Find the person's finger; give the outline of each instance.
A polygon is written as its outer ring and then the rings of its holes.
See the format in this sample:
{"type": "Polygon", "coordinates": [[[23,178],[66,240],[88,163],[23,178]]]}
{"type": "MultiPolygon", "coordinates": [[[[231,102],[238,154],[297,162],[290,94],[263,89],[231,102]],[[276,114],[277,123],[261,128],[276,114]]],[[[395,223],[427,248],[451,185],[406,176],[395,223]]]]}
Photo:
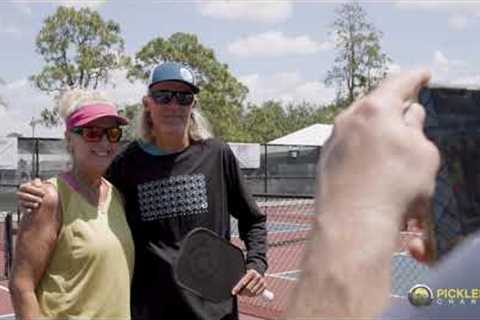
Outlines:
{"type": "Polygon", "coordinates": [[[247,273],[242,277],[234,287],[232,290],[232,295],[235,295],[242,291],[244,287],[248,284],[253,276],[253,274],[249,273],[247,273]]]}
{"type": "Polygon", "coordinates": [[[41,179],[37,178],[36,178],[32,181],[32,185],[36,186],[37,187],[42,187],[42,183],[41,179]]]}
{"type": "Polygon", "coordinates": [[[423,106],[418,103],[411,103],[405,111],[404,116],[404,120],[406,125],[413,128],[423,131],[424,123],[426,114],[424,109],[423,106]]]}
{"type": "Polygon", "coordinates": [[[36,202],[28,201],[19,201],[19,207],[22,209],[35,209],[39,208],[40,205],[36,202]]]}
{"type": "Polygon", "coordinates": [[[418,237],[413,237],[415,238],[410,239],[407,244],[407,249],[411,256],[415,258],[416,260],[420,262],[425,263],[429,261],[429,256],[427,252],[427,246],[425,242],[422,238],[418,237]]]}
{"type": "Polygon", "coordinates": [[[27,214],[31,214],[33,210],[33,209],[30,208],[20,207],[20,211],[23,215],[27,214]]]}
{"type": "Polygon", "coordinates": [[[24,204],[28,207],[38,207],[43,201],[43,197],[41,196],[29,193],[19,191],[16,193],[19,203],[24,204]]]}
{"type": "Polygon", "coordinates": [[[261,277],[257,276],[255,276],[250,279],[250,281],[246,284],[245,288],[253,292],[253,288],[258,284],[261,279],[261,277]]]}
{"type": "Polygon", "coordinates": [[[378,94],[379,92],[383,95],[388,94],[393,94],[394,96],[399,98],[403,101],[409,100],[413,98],[415,100],[419,90],[429,82],[431,75],[428,69],[423,68],[419,69],[403,72],[391,77],[387,78],[372,94],[378,94]]]}
{"type": "Polygon", "coordinates": [[[254,295],[258,295],[262,293],[266,287],[264,279],[259,279],[261,280],[257,282],[255,286],[252,287],[251,291],[254,295]]]}
{"type": "Polygon", "coordinates": [[[44,197],[45,193],[42,187],[42,184],[38,185],[33,185],[33,183],[29,183],[27,184],[22,184],[19,188],[17,194],[18,195],[25,194],[29,194],[42,198],[44,197]]]}
{"type": "Polygon", "coordinates": [[[423,216],[419,217],[414,217],[416,216],[412,217],[408,217],[407,220],[407,231],[412,233],[416,233],[420,234],[425,232],[425,228],[423,220],[423,216]]]}

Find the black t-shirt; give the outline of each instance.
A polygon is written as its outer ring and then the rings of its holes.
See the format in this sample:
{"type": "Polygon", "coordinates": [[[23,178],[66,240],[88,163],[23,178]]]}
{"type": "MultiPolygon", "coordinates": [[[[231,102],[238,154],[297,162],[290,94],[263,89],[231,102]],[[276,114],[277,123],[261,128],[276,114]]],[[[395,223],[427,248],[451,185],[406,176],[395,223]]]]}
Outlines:
{"type": "Polygon", "coordinates": [[[193,228],[200,227],[208,228],[226,239],[230,239],[230,214],[238,219],[240,238],[245,242],[247,250],[247,268],[253,268],[263,274],[267,268],[266,253],[266,218],[259,210],[254,200],[246,190],[237,160],[228,145],[213,139],[194,143],[181,152],[163,155],[153,155],[143,150],[138,142],[132,142],[113,162],[106,177],[122,192],[125,199],[126,213],[135,244],[136,255],[134,276],[132,282],[132,316],[136,319],[238,319],[235,299],[230,299],[222,303],[216,304],[203,300],[177,286],[173,278],[172,267],[177,257],[182,240],[193,228]]]}

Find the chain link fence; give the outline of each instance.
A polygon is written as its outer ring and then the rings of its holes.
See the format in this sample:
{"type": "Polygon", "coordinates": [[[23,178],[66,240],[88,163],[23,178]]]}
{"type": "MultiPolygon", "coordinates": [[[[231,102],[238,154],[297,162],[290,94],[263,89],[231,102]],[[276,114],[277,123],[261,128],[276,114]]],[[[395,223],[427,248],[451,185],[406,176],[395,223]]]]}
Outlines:
{"type": "Polygon", "coordinates": [[[317,146],[285,145],[275,145],[265,144],[260,146],[260,164],[259,168],[253,169],[242,169],[245,179],[251,193],[280,194],[313,195],[315,190],[315,180],[317,164],[321,148],[317,146]]]}
{"type": "MultiPolygon", "coordinates": [[[[254,194],[260,208],[268,217],[269,270],[267,280],[271,290],[277,295],[272,303],[267,303],[259,299],[241,298],[241,311],[268,318],[277,317],[286,307],[293,287],[301,272],[299,264],[306,244],[314,215],[313,200],[315,185],[316,166],[321,151],[319,147],[273,145],[260,145],[260,167],[253,169],[242,169],[246,182],[250,191],[254,194]]],[[[18,160],[16,169],[0,170],[0,229],[1,245],[0,277],[8,277],[14,243],[16,224],[18,220],[15,192],[21,182],[30,180],[35,177],[47,178],[67,169],[70,165],[70,159],[62,139],[40,139],[18,138],[18,160]]],[[[475,211],[478,190],[471,191],[476,185],[475,179],[463,179],[464,184],[452,183],[451,172],[455,171],[455,165],[449,162],[450,156],[442,154],[443,163],[438,177],[433,206],[433,228],[436,239],[436,248],[439,256],[445,255],[455,244],[477,228],[475,217],[480,210],[475,211]],[[461,193],[468,188],[469,192],[461,193]]],[[[423,281],[428,273],[428,268],[417,263],[406,252],[404,247],[405,239],[413,235],[407,232],[399,234],[399,246],[397,252],[392,259],[392,297],[405,297],[412,286],[423,281]]],[[[242,247],[241,241],[234,237],[233,242],[242,247]]],[[[462,165],[467,165],[465,160],[462,165]]]]}
{"type": "MultiPolygon", "coordinates": [[[[240,298],[240,305],[243,312],[269,319],[276,319],[284,312],[289,303],[294,286],[301,275],[301,263],[305,248],[308,243],[311,229],[316,215],[313,195],[289,195],[255,194],[255,198],[262,212],[267,215],[268,245],[268,256],[269,266],[266,279],[268,288],[276,295],[273,302],[266,302],[259,298],[240,298]]],[[[423,283],[428,274],[428,267],[419,263],[409,255],[406,249],[406,241],[412,237],[420,237],[424,235],[410,232],[399,232],[397,249],[391,260],[391,298],[407,299],[408,291],[416,284],[423,283]]],[[[234,244],[245,250],[244,246],[238,237],[237,222],[232,218],[233,232],[234,236],[232,240],[234,244]]],[[[363,244],[358,244],[360,251],[363,244]]]]}

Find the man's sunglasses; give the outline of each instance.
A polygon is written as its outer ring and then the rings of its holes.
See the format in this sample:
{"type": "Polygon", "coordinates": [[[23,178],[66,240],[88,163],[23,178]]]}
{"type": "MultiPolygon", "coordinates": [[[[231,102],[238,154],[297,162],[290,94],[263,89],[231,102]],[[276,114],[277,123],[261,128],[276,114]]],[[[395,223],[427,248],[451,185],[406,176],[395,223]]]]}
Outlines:
{"type": "Polygon", "coordinates": [[[72,132],[81,135],[83,139],[87,142],[100,142],[105,134],[107,136],[107,140],[111,143],[118,143],[122,136],[122,129],[119,127],[104,128],[94,127],[76,127],[69,130],[72,132]]]}
{"type": "Polygon", "coordinates": [[[179,105],[184,106],[188,106],[192,104],[194,100],[194,94],[191,92],[174,91],[168,90],[153,90],[155,91],[150,91],[150,95],[157,104],[165,105],[170,103],[174,97],[179,105]]]}

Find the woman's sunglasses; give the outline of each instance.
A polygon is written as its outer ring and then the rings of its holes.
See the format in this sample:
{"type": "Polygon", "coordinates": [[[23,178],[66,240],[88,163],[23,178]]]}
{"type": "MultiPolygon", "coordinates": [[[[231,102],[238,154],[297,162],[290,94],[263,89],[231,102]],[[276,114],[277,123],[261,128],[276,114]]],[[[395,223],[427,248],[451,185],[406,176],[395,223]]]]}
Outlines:
{"type": "Polygon", "coordinates": [[[83,139],[87,142],[100,142],[105,134],[107,136],[107,140],[111,143],[118,143],[122,136],[122,129],[119,127],[104,128],[94,127],[76,127],[69,130],[72,132],[81,135],[83,139]]]}
{"type": "Polygon", "coordinates": [[[153,90],[155,91],[150,91],[150,95],[157,104],[165,105],[170,103],[174,97],[179,105],[184,106],[188,106],[192,104],[194,100],[194,94],[191,92],[187,92],[167,90],[153,90]]]}

